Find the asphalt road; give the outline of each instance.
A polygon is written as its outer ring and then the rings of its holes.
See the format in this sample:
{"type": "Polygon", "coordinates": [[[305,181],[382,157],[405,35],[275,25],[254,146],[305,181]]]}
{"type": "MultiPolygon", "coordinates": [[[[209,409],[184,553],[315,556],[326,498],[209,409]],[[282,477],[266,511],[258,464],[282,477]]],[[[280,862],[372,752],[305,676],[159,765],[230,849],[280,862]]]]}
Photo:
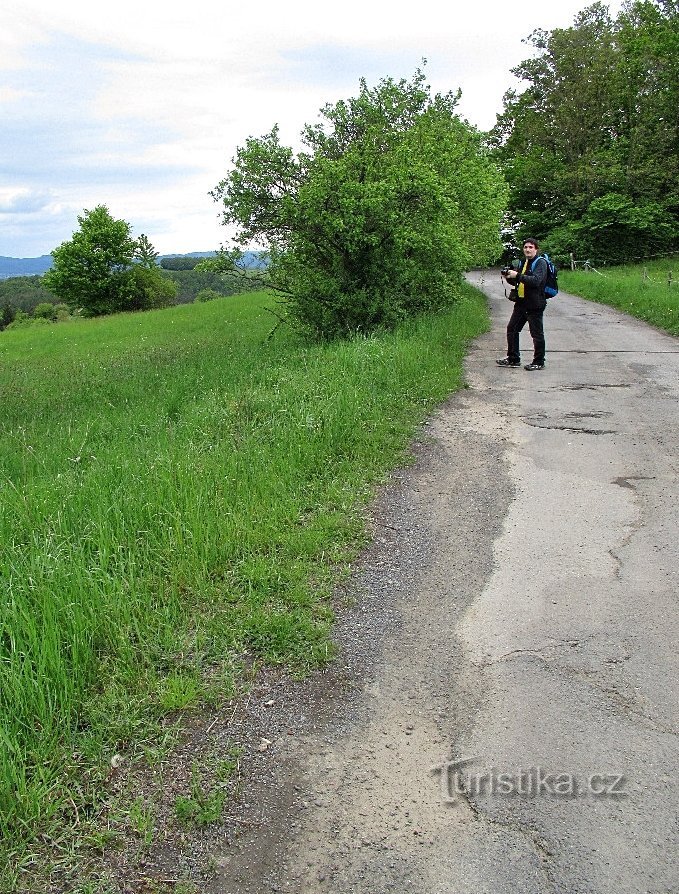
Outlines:
{"type": "MultiPolygon", "coordinates": [[[[481,340],[469,361],[472,404],[485,409],[478,428],[494,427],[508,438],[505,457],[516,490],[494,548],[494,571],[458,627],[468,659],[482,670],[485,703],[456,749],[482,768],[537,768],[571,776],[580,794],[542,792],[532,797],[484,796],[475,804],[490,821],[529,830],[545,852],[545,880],[536,890],[604,892],[667,892],[679,890],[678,827],[677,819],[679,664],[677,659],[679,576],[679,341],[607,308],[565,295],[552,300],[545,316],[549,356],[545,371],[505,370],[501,379],[489,363],[490,338],[481,340]],[[607,778],[609,791],[597,795],[588,781],[594,773],[607,778]]],[[[487,276],[482,286],[489,295],[497,328],[509,312],[498,279],[487,276]]],[[[530,361],[530,337],[524,333],[524,357],[530,361]]],[[[598,777],[592,786],[607,789],[598,777]]]]}
{"type": "MultiPolygon", "coordinates": [[[[677,622],[679,503],[679,342],[613,310],[564,294],[551,301],[546,314],[547,367],[539,372],[498,368],[494,361],[505,353],[504,328],[512,306],[504,298],[498,273],[469,276],[490,296],[494,328],[472,346],[467,363],[468,389],[454,396],[427,425],[412,467],[399,472],[373,509],[374,540],[352,582],[354,603],[338,627],[341,663],[318,683],[315,703],[286,711],[312,717],[287,729],[281,719],[259,784],[251,779],[239,836],[220,853],[210,892],[286,891],[439,894],[668,894],[679,891],[677,792],[679,776],[677,622]]],[[[528,331],[521,335],[525,361],[532,359],[528,331]]]]}

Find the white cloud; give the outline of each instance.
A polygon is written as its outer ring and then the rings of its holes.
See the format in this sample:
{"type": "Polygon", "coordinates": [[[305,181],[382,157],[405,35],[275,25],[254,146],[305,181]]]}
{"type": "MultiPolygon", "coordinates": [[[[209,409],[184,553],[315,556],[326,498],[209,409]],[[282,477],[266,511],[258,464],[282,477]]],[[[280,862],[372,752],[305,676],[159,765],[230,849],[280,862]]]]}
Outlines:
{"type": "Polygon", "coordinates": [[[206,193],[224,176],[236,149],[249,135],[261,135],[279,122],[283,141],[295,146],[302,124],[315,120],[320,105],[354,93],[361,75],[373,83],[383,76],[410,77],[424,56],[428,59],[427,75],[435,91],[463,88],[460,113],[481,128],[491,127],[511,78],[509,69],[530,53],[520,40],[536,27],[568,26],[586,0],[548,1],[530,11],[496,0],[480,0],[466,7],[423,0],[415,6],[404,0],[344,0],[339,4],[320,4],[315,0],[261,0],[256,6],[199,0],[179,6],[150,1],[120,0],[114,5],[86,4],[72,0],[22,0],[21,7],[3,11],[0,23],[0,102],[2,106],[0,189],[51,195],[41,226],[29,226],[5,213],[0,234],[0,254],[43,254],[71,235],[81,209],[103,203],[149,237],[162,252],[211,249],[225,237],[217,222],[219,210],[206,193]],[[62,209],[50,217],[50,206],[62,209]]]}
{"type": "Polygon", "coordinates": [[[0,215],[5,214],[21,215],[26,214],[33,214],[37,212],[49,212],[54,206],[53,198],[50,193],[43,191],[34,191],[28,188],[0,189],[0,215]]]}

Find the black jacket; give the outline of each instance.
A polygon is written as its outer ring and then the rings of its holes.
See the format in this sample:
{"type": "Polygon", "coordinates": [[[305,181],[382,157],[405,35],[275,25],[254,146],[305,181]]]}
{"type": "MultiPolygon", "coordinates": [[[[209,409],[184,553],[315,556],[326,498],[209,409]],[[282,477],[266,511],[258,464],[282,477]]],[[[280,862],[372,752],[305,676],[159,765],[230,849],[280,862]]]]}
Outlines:
{"type": "Polygon", "coordinates": [[[533,309],[544,308],[546,301],[544,290],[548,274],[548,265],[544,258],[536,256],[531,266],[529,263],[528,271],[523,274],[519,272],[517,279],[513,285],[517,290],[520,283],[524,283],[524,298],[517,298],[517,303],[521,303],[525,302],[527,307],[533,309]]]}

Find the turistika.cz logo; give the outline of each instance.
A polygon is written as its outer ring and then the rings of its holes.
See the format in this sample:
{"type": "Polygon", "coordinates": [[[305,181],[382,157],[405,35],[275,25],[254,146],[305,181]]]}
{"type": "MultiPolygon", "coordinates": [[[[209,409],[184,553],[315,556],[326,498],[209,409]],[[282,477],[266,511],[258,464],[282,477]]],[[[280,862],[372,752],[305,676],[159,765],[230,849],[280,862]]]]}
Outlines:
{"type": "Polygon", "coordinates": [[[620,797],[625,795],[626,777],[622,774],[611,772],[599,772],[580,777],[574,773],[549,771],[539,766],[518,769],[513,771],[502,771],[495,768],[479,771],[472,770],[470,766],[475,759],[470,758],[445,762],[439,766],[433,767],[431,772],[440,774],[440,785],[442,802],[453,805],[463,799],[493,796],[508,796],[531,797],[545,796],[570,798],[581,797],[620,797]]]}

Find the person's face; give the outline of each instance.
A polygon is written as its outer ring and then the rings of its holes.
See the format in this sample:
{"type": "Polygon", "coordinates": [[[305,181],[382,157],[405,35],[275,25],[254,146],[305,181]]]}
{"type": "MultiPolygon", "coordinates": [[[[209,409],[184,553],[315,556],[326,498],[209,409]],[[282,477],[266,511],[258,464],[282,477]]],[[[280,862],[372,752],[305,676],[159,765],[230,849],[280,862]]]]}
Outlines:
{"type": "Polygon", "coordinates": [[[536,256],[538,252],[537,247],[532,243],[528,242],[523,245],[523,252],[527,259],[532,261],[536,256]]]}

